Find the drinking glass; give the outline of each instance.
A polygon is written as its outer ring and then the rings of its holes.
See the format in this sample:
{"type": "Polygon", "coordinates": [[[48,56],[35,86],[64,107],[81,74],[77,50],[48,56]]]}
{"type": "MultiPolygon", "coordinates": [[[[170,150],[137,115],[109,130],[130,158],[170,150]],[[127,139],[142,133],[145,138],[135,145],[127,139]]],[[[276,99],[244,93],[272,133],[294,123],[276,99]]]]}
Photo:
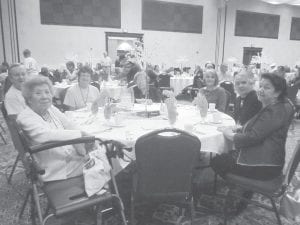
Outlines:
{"type": "Polygon", "coordinates": [[[206,120],[208,109],[207,107],[201,107],[200,110],[201,122],[204,123],[206,122],[206,120]]]}

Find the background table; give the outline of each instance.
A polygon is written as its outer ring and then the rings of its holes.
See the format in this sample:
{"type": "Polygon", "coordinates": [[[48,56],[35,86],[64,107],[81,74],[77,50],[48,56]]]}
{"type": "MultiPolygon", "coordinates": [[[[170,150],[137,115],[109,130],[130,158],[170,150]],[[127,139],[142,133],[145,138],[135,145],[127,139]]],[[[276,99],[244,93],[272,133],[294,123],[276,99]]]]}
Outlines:
{"type": "Polygon", "coordinates": [[[175,77],[171,77],[170,81],[170,85],[174,90],[175,95],[177,95],[186,87],[193,84],[193,77],[187,77],[189,76],[183,77],[179,77],[173,76],[175,77]]]}

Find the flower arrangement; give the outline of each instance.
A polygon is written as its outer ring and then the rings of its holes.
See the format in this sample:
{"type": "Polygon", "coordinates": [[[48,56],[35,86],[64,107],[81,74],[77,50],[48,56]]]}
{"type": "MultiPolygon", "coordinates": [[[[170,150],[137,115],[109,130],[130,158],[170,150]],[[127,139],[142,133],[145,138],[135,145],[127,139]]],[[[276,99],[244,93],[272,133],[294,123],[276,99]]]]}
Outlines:
{"type": "Polygon", "coordinates": [[[173,92],[168,90],[164,90],[162,95],[166,97],[165,103],[167,108],[168,114],[168,118],[171,125],[174,125],[177,119],[178,113],[177,111],[176,100],[175,96],[173,92]]]}
{"type": "Polygon", "coordinates": [[[194,97],[193,104],[196,105],[200,112],[201,117],[206,117],[208,109],[208,103],[206,97],[202,94],[200,93],[199,92],[195,98],[194,97]]]}

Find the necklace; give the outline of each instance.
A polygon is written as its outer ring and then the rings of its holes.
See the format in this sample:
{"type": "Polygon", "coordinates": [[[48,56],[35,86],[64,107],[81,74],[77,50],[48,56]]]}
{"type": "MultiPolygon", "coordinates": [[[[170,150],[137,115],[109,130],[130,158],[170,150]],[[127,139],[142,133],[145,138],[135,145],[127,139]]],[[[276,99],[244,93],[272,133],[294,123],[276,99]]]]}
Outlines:
{"type": "Polygon", "coordinates": [[[81,97],[83,101],[85,106],[87,106],[87,102],[89,93],[89,87],[87,88],[87,92],[85,97],[84,98],[84,94],[81,87],[79,86],[81,97]]]}

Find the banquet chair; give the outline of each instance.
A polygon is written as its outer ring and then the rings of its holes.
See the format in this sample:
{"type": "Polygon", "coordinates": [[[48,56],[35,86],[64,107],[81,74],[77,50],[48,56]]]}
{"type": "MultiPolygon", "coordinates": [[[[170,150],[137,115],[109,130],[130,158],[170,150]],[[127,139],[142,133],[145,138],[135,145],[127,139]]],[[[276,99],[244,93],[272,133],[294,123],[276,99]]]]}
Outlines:
{"type": "Polygon", "coordinates": [[[44,225],[51,217],[60,218],[82,210],[90,209],[94,213],[93,218],[96,225],[101,224],[102,216],[102,212],[111,208],[111,205],[116,206],[120,213],[122,224],[126,225],[127,223],[125,217],[123,204],[120,198],[113,171],[113,167],[110,172],[111,180],[110,190],[101,195],[93,195],[89,197],[86,195],[83,176],[74,177],[63,180],[52,181],[48,182],[42,182],[39,177],[45,173],[45,169],[41,167],[35,159],[34,154],[54,148],[62,146],[84,143],[90,143],[96,141],[106,148],[106,154],[109,162],[112,167],[112,163],[111,158],[116,156],[116,153],[111,152],[115,150],[114,143],[110,141],[103,141],[94,137],[84,137],[71,140],[47,143],[29,147],[27,139],[20,128],[15,121],[14,128],[17,132],[18,137],[23,145],[23,151],[26,152],[26,161],[29,166],[27,171],[27,175],[30,185],[30,187],[28,191],[19,216],[21,219],[25,208],[29,200],[31,205],[30,216],[33,224],[39,224],[44,225]],[[46,197],[48,205],[43,215],[42,208],[40,202],[40,198],[42,195],[46,197]]]}
{"type": "Polygon", "coordinates": [[[278,225],[282,224],[278,210],[275,203],[275,198],[281,197],[286,191],[294,175],[299,163],[300,159],[300,143],[299,139],[293,154],[292,158],[288,164],[285,174],[271,180],[263,181],[251,179],[236,175],[232,174],[228,174],[225,179],[229,187],[229,190],[227,195],[224,207],[224,225],[228,224],[227,223],[227,216],[228,218],[227,211],[229,202],[231,198],[235,197],[247,202],[263,208],[274,212],[276,216],[278,225]],[[251,192],[260,194],[266,197],[270,200],[272,207],[254,200],[250,200],[241,196],[233,195],[233,188],[237,187],[245,191],[249,191],[251,192]]]}
{"type": "Polygon", "coordinates": [[[2,101],[1,106],[1,111],[7,127],[9,131],[12,142],[15,149],[18,153],[15,159],[10,173],[7,179],[8,184],[11,184],[12,177],[14,173],[18,163],[23,156],[23,153],[19,150],[22,148],[22,144],[20,142],[16,137],[16,134],[14,129],[13,128],[13,123],[15,120],[17,116],[18,115],[8,115],[4,104],[2,101]]]}
{"type": "Polygon", "coordinates": [[[230,96],[228,104],[228,110],[233,112],[234,104],[236,98],[236,94],[234,90],[234,84],[232,82],[228,81],[224,81],[220,83],[220,87],[224,88],[225,90],[229,92],[230,96]]]}
{"type": "Polygon", "coordinates": [[[160,74],[158,77],[158,86],[161,91],[166,90],[173,90],[173,88],[171,88],[170,83],[171,75],[167,74],[160,74]]]}
{"type": "Polygon", "coordinates": [[[91,85],[95,87],[100,91],[100,86],[99,82],[95,81],[93,81],[92,80],[91,85]]]}
{"type": "Polygon", "coordinates": [[[178,202],[183,201],[190,206],[192,222],[194,225],[194,205],[192,191],[192,175],[196,164],[196,160],[199,160],[200,156],[201,143],[198,138],[184,131],[170,128],[168,129],[157,130],[144,135],[137,140],[135,145],[136,161],[136,173],[134,174],[131,198],[131,224],[134,224],[135,218],[135,203],[157,203],[166,201],[167,202],[178,202]]]}

